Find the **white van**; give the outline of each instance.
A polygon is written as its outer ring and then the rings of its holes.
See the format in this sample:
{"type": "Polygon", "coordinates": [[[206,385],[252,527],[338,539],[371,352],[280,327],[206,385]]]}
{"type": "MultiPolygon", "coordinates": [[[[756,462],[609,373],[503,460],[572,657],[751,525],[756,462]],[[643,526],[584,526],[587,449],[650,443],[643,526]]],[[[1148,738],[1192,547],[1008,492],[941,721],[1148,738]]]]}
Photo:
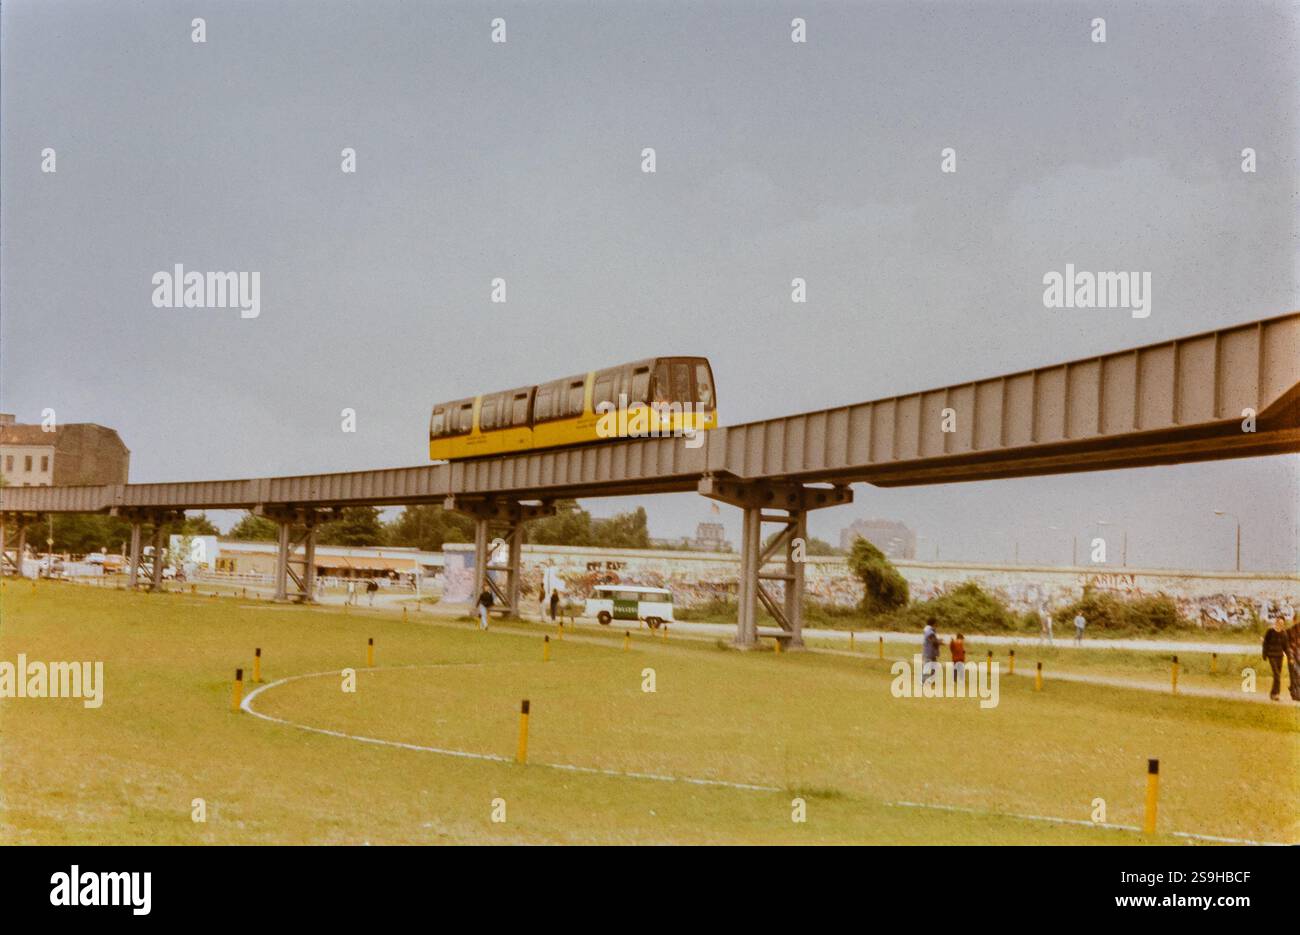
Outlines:
{"type": "Polygon", "coordinates": [[[663,623],[673,623],[673,600],[671,591],[661,588],[611,584],[595,586],[591,597],[586,600],[585,616],[595,617],[601,625],[608,625],[614,620],[637,621],[644,620],[651,628],[656,629],[663,623]]]}

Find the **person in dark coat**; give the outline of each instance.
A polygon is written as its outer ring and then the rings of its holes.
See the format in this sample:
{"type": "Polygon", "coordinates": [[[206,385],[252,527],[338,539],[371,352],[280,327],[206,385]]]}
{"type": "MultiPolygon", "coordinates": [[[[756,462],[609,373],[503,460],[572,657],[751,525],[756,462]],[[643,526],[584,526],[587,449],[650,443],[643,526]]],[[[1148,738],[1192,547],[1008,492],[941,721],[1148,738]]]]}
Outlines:
{"type": "Polygon", "coordinates": [[[1283,627],[1284,621],[1280,615],[1274,618],[1272,625],[1265,633],[1262,644],[1262,656],[1269,664],[1271,670],[1272,682],[1270,693],[1271,700],[1276,701],[1280,700],[1282,666],[1287,654],[1288,641],[1286,632],[1283,627]]]}
{"type": "Polygon", "coordinates": [[[484,630],[488,630],[488,617],[490,608],[494,605],[494,597],[488,585],[485,583],[477,600],[476,605],[480,620],[480,629],[484,630]]]}
{"type": "Polygon", "coordinates": [[[1289,689],[1291,699],[1300,703],[1300,618],[1297,618],[1289,628],[1285,630],[1287,648],[1286,653],[1288,667],[1289,689]]]}

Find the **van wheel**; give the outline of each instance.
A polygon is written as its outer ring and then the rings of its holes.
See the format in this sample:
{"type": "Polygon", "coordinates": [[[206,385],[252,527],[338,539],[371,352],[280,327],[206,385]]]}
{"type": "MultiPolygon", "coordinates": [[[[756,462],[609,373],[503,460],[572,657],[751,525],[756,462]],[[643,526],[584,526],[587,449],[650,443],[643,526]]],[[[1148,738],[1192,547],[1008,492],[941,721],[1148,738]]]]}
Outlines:
{"type": "Polygon", "coordinates": [[[611,614],[606,611],[602,611],[597,614],[597,619],[600,625],[605,626],[609,625],[612,619],[611,614]]]}
{"type": "Polygon", "coordinates": [[[660,618],[656,617],[649,617],[645,619],[647,624],[651,629],[658,629],[662,622],[660,618]]]}

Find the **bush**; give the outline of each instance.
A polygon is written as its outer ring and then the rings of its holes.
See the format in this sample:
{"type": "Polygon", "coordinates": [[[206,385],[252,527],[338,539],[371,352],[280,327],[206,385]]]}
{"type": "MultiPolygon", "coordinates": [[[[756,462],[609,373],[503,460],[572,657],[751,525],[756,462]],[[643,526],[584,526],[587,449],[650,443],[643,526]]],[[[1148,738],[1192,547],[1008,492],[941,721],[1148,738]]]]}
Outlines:
{"type": "Polygon", "coordinates": [[[1024,625],[1024,617],[1013,613],[995,596],[985,591],[975,581],[967,581],[931,599],[913,604],[900,611],[869,621],[874,625],[887,628],[913,631],[922,629],[930,617],[934,618],[938,628],[944,631],[971,633],[981,633],[1022,629],[1024,625]]]}
{"type": "Polygon", "coordinates": [[[1083,595],[1077,600],[1055,612],[1052,617],[1059,628],[1072,628],[1074,617],[1081,611],[1086,620],[1088,630],[1157,632],[1182,627],[1187,623],[1180,615],[1174,600],[1164,593],[1128,600],[1109,592],[1099,592],[1086,587],[1083,595]]]}

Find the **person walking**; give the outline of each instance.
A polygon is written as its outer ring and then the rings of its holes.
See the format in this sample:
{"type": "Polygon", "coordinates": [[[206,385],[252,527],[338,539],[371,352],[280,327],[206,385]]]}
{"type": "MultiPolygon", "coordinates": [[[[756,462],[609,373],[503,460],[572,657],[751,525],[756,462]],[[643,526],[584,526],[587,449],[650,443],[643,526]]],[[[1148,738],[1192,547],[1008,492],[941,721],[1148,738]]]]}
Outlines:
{"type": "Polygon", "coordinates": [[[1039,610],[1040,616],[1040,641],[1044,641],[1050,643],[1054,643],[1053,634],[1053,618],[1045,606],[1039,610]]]}
{"type": "Polygon", "coordinates": [[[1076,615],[1073,622],[1075,630],[1075,645],[1081,645],[1087,622],[1085,617],[1080,610],[1076,615]]]}
{"type": "Polygon", "coordinates": [[[1286,655],[1288,667],[1289,691],[1292,700],[1300,702],[1300,618],[1297,618],[1290,627],[1284,631],[1286,638],[1286,655]]]}
{"type": "Polygon", "coordinates": [[[922,661],[922,685],[934,678],[937,672],[940,642],[935,627],[935,618],[930,616],[923,631],[922,661]]]}
{"type": "Polygon", "coordinates": [[[1262,644],[1262,656],[1269,664],[1271,670],[1272,682],[1270,693],[1270,699],[1274,701],[1280,701],[1282,664],[1287,654],[1287,635],[1283,627],[1285,620],[1279,615],[1274,617],[1271,627],[1265,632],[1262,644]]]}
{"type": "Polygon", "coordinates": [[[557,618],[557,614],[560,602],[559,593],[557,590],[552,590],[549,599],[549,609],[551,622],[555,622],[557,618]]]}
{"type": "Polygon", "coordinates": [[[488,585],[485,582],[478,597],[476,604],[480,621],[480,629],[486,631],[488,628],[488,617],[490,608],[494,605],[494,597],[488,585]]]}
{"type": "Polygon", "coordinates": [[[369,606],[373,607],[375,597],[379,589],[377,581],[373,579],[371,579],[367,582],[366,589],[368,597],[369,606]]]}
{"type": "Polygon", "coordinates": [[[354,579],[349,579],[347,586],[346,599],[346,605],[354,605],[356,598],[356,584],[354,579]]]}
{"type": "Polygon", "coordinates": [[[955,677],[959,680],[963,678],[964,674],[964,667],[966,656],[963,634],[957,633],[953,640],[949,642],[949,647],[953,664],[955,677]]]}

